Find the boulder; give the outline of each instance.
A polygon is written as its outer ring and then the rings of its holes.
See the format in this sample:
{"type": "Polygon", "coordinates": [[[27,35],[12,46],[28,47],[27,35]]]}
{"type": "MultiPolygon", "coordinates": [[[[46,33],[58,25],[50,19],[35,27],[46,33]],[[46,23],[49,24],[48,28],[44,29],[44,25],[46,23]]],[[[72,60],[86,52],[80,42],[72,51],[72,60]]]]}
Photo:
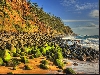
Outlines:
{"type": "Polygon", "coordinates": [[[63,71],[67,74],[78,74],[71,68],[67,68],[63,71]]]}

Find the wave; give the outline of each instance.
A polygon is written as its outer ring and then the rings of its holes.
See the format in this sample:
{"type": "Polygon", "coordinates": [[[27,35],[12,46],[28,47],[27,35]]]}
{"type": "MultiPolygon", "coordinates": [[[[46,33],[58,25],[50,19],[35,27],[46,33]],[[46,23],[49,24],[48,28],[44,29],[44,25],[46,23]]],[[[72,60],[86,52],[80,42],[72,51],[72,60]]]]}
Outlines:
{"type": "Polygon", "coordinates": [[[91,35],[93,36],[89,35],[79,35],[77,36],[67,36],[62,38],[62,39],[66,39],[66,40],[70,39],[71,40],[67,42],[69,46],[70,45],[73,45],[74,43],[72,40],[76,41],[74,40],[80,40],[80,44],[79,42],[78,44],[84,47],[90,47],[96,50],[99,50],[99,35],[93,35],[95,36],[91,35]]]}

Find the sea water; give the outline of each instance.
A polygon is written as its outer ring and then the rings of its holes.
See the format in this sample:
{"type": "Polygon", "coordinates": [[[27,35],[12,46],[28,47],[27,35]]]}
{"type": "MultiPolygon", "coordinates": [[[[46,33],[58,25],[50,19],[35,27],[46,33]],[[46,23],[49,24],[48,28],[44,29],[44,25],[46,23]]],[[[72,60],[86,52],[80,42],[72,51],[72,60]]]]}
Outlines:
{"type": "Polygon", "coordinates": [[[69,45],[73,45],[74,43],[72,40],[80,40],[82,42],[79,43],[77,43],[83,47],[90,47],[96,50],[99,50],[99,35],[91,35],[93,36],[89,35],[78,35],[76,36],[66,36],[61,39],[65,39],[64,40],[70,39],[71,41],[68,41],[67,44],[69,45]]]}
{"type": "Polygon", "coordinates": [[[84,47],[90,47],[96,50],[99,50],[99,35],[79,35],[74,38],[76,39],[81,39],[82,41],[80,45],[84,47]]]}
{"type": "Polygon", "coordinates": [[[94,63],[95,62],[89,62],[85,61],[87,62],[83,61],[75,60],[70,60],[72,64],[75,63],[79,64],[76,66],[74,65],[70,66],[66,66],[66,68],[70,67],[77,73],[91,74],[99,74],[99,59],[98,61],[94,63]]]}
{"type": "MultiPolygon", "coordinates": [[[[99,60],[98,60],[95,62],[82,61],[76,60],[68,60],[71,61],[72,64],[75,63],[79,64],[76,66],[75,65],[69,66],[65,66],[67,67],[65,68],[70,67],[78,73],[92,74],[99,74],[99,60]]],[[[90,47],[96,50],[99,50],[99,35],[91,35],[93,36],[87,35],[77,35],[79,36],[75,36],[74,38],[70,38],[73,36],[67,37],[69,36],[63,38],[65,39],[69,39],[76,40],[77,39],[78,41],[78,39],[82,41],[78,44],[81,45],[83,47],[90,47]]],[[[68,44],[71,45],[74,43],[70,41],[69,40],[68,44]]]]}

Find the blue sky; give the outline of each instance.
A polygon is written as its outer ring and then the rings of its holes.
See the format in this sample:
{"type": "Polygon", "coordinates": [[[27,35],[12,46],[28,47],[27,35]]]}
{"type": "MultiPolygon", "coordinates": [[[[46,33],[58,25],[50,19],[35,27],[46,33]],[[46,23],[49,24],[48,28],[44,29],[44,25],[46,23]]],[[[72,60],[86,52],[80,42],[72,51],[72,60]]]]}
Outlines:
{"type": "Polygon", "coordinates": [[[99,0],[31,0],[31,2],[36,3],[40,6],[38,7],[43,7],[43,9],[44,11],[55,15],[56,16],[61,18],[65,25],[70,26],[73,31],[78,34],[87,35],[99,35],[99,0]]]}

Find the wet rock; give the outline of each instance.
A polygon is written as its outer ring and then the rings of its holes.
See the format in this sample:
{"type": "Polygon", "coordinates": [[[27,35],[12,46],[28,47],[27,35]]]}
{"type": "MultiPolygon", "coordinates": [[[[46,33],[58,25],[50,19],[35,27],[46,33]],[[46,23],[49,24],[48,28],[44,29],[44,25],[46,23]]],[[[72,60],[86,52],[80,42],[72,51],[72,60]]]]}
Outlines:
{"type": "Polygon", "coordinates": [[[66,68],[64,71],[64,73],[69,74],[78,74],[71,68],[66,68]]]}
{"type": "Polygon", "coordinates": [[[78,63],[73,63],[74,66],[78,66],[78,63]]]}
{"type": "Polygon", "coordinates": [[[63,72],[63,70],[58,70],[58,72],[63,72]]]}

